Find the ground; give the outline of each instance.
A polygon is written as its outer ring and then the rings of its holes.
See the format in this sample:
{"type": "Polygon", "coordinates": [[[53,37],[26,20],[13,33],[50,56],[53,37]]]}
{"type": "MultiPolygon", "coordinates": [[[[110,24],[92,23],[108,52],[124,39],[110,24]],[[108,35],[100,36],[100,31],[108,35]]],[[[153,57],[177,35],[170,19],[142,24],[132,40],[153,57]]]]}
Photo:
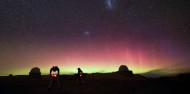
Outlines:
{"type": "Polygon", "coordinates": [[[190,94],[188,90],[190,82],[189,79],[189,75],[184,77],[185,76],[179,77],[171,77],[151,78],[138,78],[137,80],[137,76],[133,77],[126,77],[126,79],[117,79],[101,78],[101,75],[99,79],[98,78],[94,79],[92,77],[94,76],[90,75],[92,76],[86,79],[84,84],[80,85],[81,84],[76,84],[76,80],[75,80],[74,76],[60,76],[59,79],[61,85],[61,89],[59,89],[57,83],[54,82],[50,91],[48,91],[48,86],[51,79],[51,78],[47,76],[43,76],[40,78],[32,78],[28,76],[22,76],[4,77],[0,77],[0,81],[1,85],[0,86],[1,94],[172,94],[176,93],[181,94],[190,94]]]}

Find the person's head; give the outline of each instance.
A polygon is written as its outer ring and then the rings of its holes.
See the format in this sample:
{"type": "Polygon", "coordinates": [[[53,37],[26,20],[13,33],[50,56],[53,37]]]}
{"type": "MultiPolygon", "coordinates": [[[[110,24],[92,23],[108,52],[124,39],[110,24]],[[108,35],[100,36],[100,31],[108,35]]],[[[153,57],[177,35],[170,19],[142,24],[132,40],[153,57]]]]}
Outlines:
{"type": "Polygon", "coordinates": [[[79,67],[78,70],[78,71],[82,71],[79,67]]]}
{"type": "Polygon", "coordinates": [[[52,66],[52,68],[58,68],[58,66],[52,66]]]}
{"type": "Polygon", "coordinates": [[[59,75],[59,68],[57,66],[53,66],[50,70],[51,77],[58,77],[59,75]]]}
{"type": "Polygon", "coordinates": [[[58,66],[53,66],[56,68],[58,68],[58,66]]]}

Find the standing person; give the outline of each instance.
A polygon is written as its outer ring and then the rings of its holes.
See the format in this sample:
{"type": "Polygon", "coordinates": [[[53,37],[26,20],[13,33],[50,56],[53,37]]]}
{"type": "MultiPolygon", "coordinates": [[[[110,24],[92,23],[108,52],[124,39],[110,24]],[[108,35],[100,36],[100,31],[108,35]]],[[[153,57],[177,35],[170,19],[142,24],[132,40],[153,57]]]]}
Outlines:
{"type": "Polygon", "coordinates": [[[83,85],[84,81],[83,79],[84,75],[81,69],[79,67],[78,70],[77,79],[76,83],[78,83],[78,80],[81,85],[82,83],[83,85]]]}
{"type": "Polygon", "coordinates": [[[59,76],[59,68],[57,66],[53,66],[50,70],[50,77],[52,78],[49,85],[48,90],[50,90],[51,89],[52,81],[55,82],[56,81],[59,87],[60,88],[61,88],[60,84],[58,80],[59,76]]]}

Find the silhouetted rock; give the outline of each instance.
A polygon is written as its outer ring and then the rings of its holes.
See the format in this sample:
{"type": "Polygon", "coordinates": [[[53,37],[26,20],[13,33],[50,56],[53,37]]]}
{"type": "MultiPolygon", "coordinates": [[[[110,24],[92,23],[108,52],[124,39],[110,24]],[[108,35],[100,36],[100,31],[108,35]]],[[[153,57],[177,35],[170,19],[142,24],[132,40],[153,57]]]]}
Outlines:
{"type": "Polygon", "coordinates": [[[37,78],[41,77],[41,75],[40,68],[36,67],[33,67],[30,72],[29,75],[31,77],[37,78]]]}
{"type": "Polygon", "coordinates": [[[133,76],[133,74],[131,70],[130,71],[126,65],[121,65],[119,68],[118,73],[119,73],[125,76],[133,76]]]}

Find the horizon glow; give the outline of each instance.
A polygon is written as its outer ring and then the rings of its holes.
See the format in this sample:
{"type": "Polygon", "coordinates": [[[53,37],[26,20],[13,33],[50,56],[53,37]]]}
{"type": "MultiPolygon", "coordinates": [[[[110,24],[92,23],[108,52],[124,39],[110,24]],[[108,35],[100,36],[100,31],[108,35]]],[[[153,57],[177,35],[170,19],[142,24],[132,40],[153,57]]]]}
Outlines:
{"type": "MultiPolygon", "coordinates": [[[[158,52],[159,53],[161,49],[156,48],[158,51],[156,55],[145,49],[138,50],[128,49],[126,47],[122,48],[118,48],[116,47],[110,46],[108,50],[108,47],[96,48],[89,47],[87,48],[82,47],[79,49],[71,49],[71,51],[63,51],[65,50],[58,47],[59,48],[54,49],[47,49],[46,51],[44,47],[44,51],[40,51],[42,50],[40,48],[39,51],[31,51],[27,52],[28,56],[25,56],[26,53],[22,53],[24,54],[18,56],[24,56],[25,59],[21,58],[17,61],[22,62],[23,62],[22,65],[16,65],[12,66],[12,70],[6,72],[6,73],[0,75],[5,75],[12,74],[17,75],[22,74],[27,75],[33,67],[39,67],[41,71],[42,75],[45,74],[49,74],[49,71],[52,66],[58,66],[60,69],[60,74],[72,74],[77,72],[77,68],[80,67],[84,72],[85,73],[97,73],[97,72],[101,73],[114,72],[118,71],[120,65],[124,65],[128,66],[129,70],[132,70],[134,74],[135,73],[143,73],[152,70],[162,68],[166,66],[169,66],[173,64],[172,62],[173,58],[169,57],[167,57],[164,53],[158,56],[158,52]],[[31,62],[30,64],[26,63],[25,65],[24,62],[31,62]],[[25,67],[24,69],[20,69],[19,67],[25,67]],[[85,49],[89,49],[86,52],[85,49]]],[[[8,58],[6,62],[12,62],[12,60],[18,59],[18,57],[14,58],[16,56],[13,56],[12,59],[8,58]]]]}

